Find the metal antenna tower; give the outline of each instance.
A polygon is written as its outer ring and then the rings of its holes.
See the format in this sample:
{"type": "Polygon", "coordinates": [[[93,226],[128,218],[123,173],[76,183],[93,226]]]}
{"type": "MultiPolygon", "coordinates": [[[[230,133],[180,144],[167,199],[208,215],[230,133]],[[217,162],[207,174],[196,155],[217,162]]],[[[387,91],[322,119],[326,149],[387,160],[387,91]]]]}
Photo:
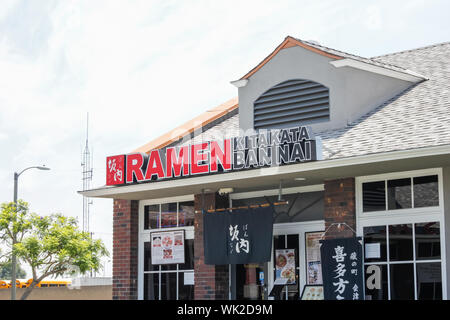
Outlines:
{"type": "MultiPolygon", "coordinates": [[[[92,155],[89,150],[88,131],[89,119],[89,115],[87,112],[86,133],[86,137],[85,146],[84,150],[82,154],[82,160],[81,164],[82,168],[82,175],[83,191],[89,190],[91,184],[93,172],[92,165],[93,159],[92,155]]],[[[89,232],[89,218],[90,212],[89,208],[92,203],[91,199],[83,195],[83,231],[89,232]]]]}

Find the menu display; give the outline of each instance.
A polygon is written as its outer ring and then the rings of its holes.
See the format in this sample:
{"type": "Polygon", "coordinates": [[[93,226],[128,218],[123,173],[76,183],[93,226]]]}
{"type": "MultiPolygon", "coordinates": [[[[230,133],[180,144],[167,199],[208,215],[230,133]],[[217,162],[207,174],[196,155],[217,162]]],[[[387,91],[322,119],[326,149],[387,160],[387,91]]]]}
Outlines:
{"type": "Polygon", "coordinates": [[[179,231],[151,233],[151,250],[152,264],[170,264],[185,263],[185,259],[184,238],[184,230],[179,231]]]}
{"type": "Polygon", "coordinates": [[[306,285],[305,285],[302,296],[301,295],[301,300],[324,300],[324,291],[322,286],[318,286],[312,285],[314,286],[306,285]]]}
{"type": "Polygon", "coordinates": [[[281,279],[286,279],[288,284],[296,284],[296,272],[295,253],[295,249],[277,249],[276,252],[276,280],[281,279]]]}
{"type": "Polygon", "coordinates": [[[322,276],[321,256],[320,251],[320,245],[319,240],[322,238],[323,232],[309,232],[305,234],[306,240],[306,251],[307,285],[319,285],[323,283],[322,276]]]}

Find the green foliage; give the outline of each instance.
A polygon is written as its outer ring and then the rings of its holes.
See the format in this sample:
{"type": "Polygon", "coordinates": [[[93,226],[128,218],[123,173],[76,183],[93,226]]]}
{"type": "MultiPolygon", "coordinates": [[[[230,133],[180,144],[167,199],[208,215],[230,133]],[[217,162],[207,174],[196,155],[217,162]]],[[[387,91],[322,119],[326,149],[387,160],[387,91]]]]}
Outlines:
{"type": "Polygon", "coordinates": [[[1,205],[0,218],[0,235],[1,239],[6,241],[10,240],[10,242],[15,243],[21,241],[26,233],[31,230],[32,226],[30,219],[32,214],[29,212],[28,203],[18,199],[17,203],[17,207],[14,202],[4,203],[1,205]]]}
{"type": "Polygon", "coordinates": [[[77,271],[78,270],[82,273],[92,270],[98,271],[101,265],[100,262],[101,257],[108,255],[107,251],[101,240],[93,240],[88,233],[78,230],[76,219],[58,214],[42,217],[32,214],[30,221],[33,227],[30,233],[19,243],[15,247],[17,256],[22,259],[28,262],[33,270],[42,270],[42,274],[46,276],[53,275],[57,276],[77,271]]]}
{"type": "MultiPolygon", "coordinates": [[[[0,265],[0,279],[4,280],[6,279],[7,280],[11,279],[11,272],[12,262],[8,261],[0,265]]],[[[20,264],[16,263],[16,277],[20,279],[24,279],[28,276],[27,275],[25,270],[21,268],[20,264]]]]}
{"type": "MultiPolygon", "coordinates": [[[[35,285],[45,278],[51,276],[72,275],[77,272],[84,273],[91,270],[98,271],[101,266],[101,257],[110,255],[101,240],[91,239],[90,234],[79,230],[75,219],[71,217],[66,217],[60,214],[54,214],[43,217],[29,211],[27,203],[19,200],[16,206],[13,202],[2,204],[0,216],[0,238],[10,245],[17,258],[25,262],[31,267],[33,282],[27,289],[21,299],[26,299],[35,285]]],[[[8,257],[11,255],[11,250],[3,256],[8,257]]]]}

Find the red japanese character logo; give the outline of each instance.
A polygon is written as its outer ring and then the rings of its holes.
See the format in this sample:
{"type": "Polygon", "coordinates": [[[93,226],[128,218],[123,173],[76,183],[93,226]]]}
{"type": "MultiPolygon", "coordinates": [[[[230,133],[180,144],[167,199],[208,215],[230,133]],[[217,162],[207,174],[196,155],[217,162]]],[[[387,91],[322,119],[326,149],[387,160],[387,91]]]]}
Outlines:
{"type": "Polygon", "coordinates": [[[114,185],[121,184],[125,183],[125,174],[124,170],[125,166],[125,155],[118,155],[120,156],[115,156],[107,157],[107,161],[106,165],[107,165],[106,185],[114,185]]]}

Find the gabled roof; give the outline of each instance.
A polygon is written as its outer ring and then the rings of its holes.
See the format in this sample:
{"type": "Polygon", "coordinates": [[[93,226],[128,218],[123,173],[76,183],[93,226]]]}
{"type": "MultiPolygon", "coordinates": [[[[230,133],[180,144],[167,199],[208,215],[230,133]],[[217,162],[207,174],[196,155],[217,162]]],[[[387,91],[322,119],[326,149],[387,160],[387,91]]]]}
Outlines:
{"type": "Polygon", "coordinates": [[[275,48],[275,50],[262,61],[254,68],[240,79],[247,79],[255,73],[268,62],[283,49],[284,49],[296,46],[300,46],[304,48],[324,56],[334,59],[338,60],[343,58],[333,54],[321,49],[322,48],[317,48],[309,43],[294,38],[288,35],[281,44],[275,48]]]}
{"type": "Polygon", "coordinates": [[[151,150],[163,148],[175,142],[192,133],[196,130],[206,126],[216,120],[217,120],[238,108],[238,98],[236,97],[220,105],[207,111],[178,127],[166,133],[133,151],[134,152],[149,153],[151,150]]]}
{"type": "MultiPolygon", "coordinates": [[[[345,157],[398,150],[405,150],[435,145],[450,144],[450,42],[375,57],[368,59],[345,53],[305,41],[301,41],[324,53],[344,59],[350,57],[355,60],[391,68],[406,70],[412,67],[430,80],[415,84],[351,124],[344,128],[322,132],[316,134],[321,136],[324,144],[324,159],[345,157]],[[424,135],[414,135],[412,129],[421,131],[424,135]]],[[[186,143],[193,143],[218,139],[223,129],[232,129],[227,133],[233,136],[239,135],[239,115],[224,117],[238,108],[238,98],[236,97],[206,112],[133,151],[147,153],[152,150],[166,147],[193,133],[195,129],[203,128],[202,133],[186,143]],[[205,129],[209,123],[211,128],[205,129]]],[[[279,50],[296,44],[298,40],[288,36],[283,43],[279,46],[279,50]]]]}
{"type": "MultiPolygon", "coordinates": [[[[413,68],[430,79],[414,84],[391,99],[378,106],[370,112],[343,128],[314,133],[322,138],[324,150],[323,159],[335,159],[390,152],[450,145],[450,41],[421,48],[371,58],[371,60],[384,65],[400,65],[405,68],[413,68]]],[[[198,142],[210,140],[211,132],[219,130],[215,127],[204,132],[194,139],[198,142]]],[[[239,115],[235,115],[228,120],[227,127],[239,126],[239,115]]],[[[213,132],[216,140],[218,132],[213,132]]]]}
{"type": "Polygon", "coordinates": [[[337,67],[348,66],[359,68],[368,71],[379,73],[375,68],[379,68],[391,71],[390,76],[395,76],[401,74],[407,75],[407,77],[403,77],[405,81],[407,79],[414,82],[423,80],[428,78],[418,73],[397,65],[373,59],[366,58],[351,54],[324,46],[314,42],[302,40],[289,36],[287,36],[283,42],[268,56],[254,68],[241,78],[240,80],[248,79],[249,78],[260,69],[282,50],[290,47],[299,46],[303,48],[332,59],[334,61],[333,65],[337,67]],[[357,62],[360,64],[353,63],[351,62],[357,62]],[[367,67],[372,65],[372,68],[367,67]],[[340,62],[335,62],[340,60],[340,62]]]}

